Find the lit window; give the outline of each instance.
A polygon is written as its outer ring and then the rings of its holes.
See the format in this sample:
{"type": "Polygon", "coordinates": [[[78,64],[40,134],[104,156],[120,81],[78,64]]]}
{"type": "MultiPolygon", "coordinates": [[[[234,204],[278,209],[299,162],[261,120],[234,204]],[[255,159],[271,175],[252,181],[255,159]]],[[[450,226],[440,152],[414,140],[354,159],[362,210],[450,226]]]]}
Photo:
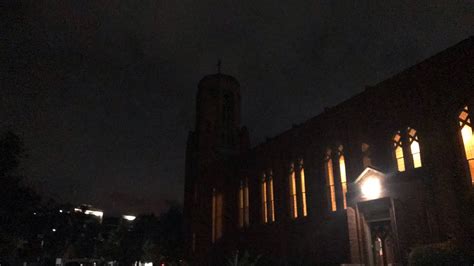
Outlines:
{"type": "Polygon", "coordinates": [[[405,171],[405,166],[403,150],[401,136],[400,132],[396,132],[398,133],[394,136],[393,141],[395,156],[397,164],[398,171],[401,172],[405,171]]]}
{"type": "Polygon", "coordinates": [[[298,217],[297,202],[296,183],[296,178],[295,173],[294,166],[292,163],[290,170],[289,180],[290,186],[290,206],[291,214],[293,218],[297,218],[298,217]]]}
{"type": "Polygon", "coordinates": [[[248,182],[248,178],[244,178],[240,183],[239,194],[239,199],[238,203],[239,207],[239,227],[249,226],[249,197],[248,182]]]}
{"type": "Polygon", "coordinates": [[[364,168],[371,166],[372,166],[372,162],[370,156],[370,146],[368,144],[364,143],[362,143],[361,148],[363,158],[362,159],[363,164],[364,168]]]}
{"type": "Polygon", "coordinates": [[[335,211],[337,210],[336,201],[335,189],[334,180],[334,175],[332,162],[331,155],[331,150],[328,150],[326,154],[325,162],[326,182],[327,186],[327,190],[330,206],[329,206],[331,211],[335,211]]]}
{"type": "Polygon", "coordinates": [[[215,189],[213,189],[212,196],[212,243],[214,243],[216,239],[216,193],[215,189]]]}
{"type": "Polygon", "coordinates": [[[347,193],[347,182],[346,171],[345,160],[344,156],[342,152],[343,148],[342,146],[343,145],[339,146],[339,165],[340,175],[341,185],[343,194],[343,201],[344,209],[348,208],[347,207],[346,195],[347,193]]]}
{"type": "Polygon", "coordinates": [[[223,221],[223,197],[221,193],[216,193],[216,189],[213,189],[212,202],[212,240],[213,244],[214,242],[222,237],[223,221]]]}
{"type": "Polygon", "coordinates": [[[249,191],[248,182],[248,178],[245,178],[244,196],[244,224],[247,226],[249,226],[249,191]]]}
{"type": "Polygon", "coordinates": [[[300,174],[301,192],[302,211],[303,216],[307,216],[307,208],[306,195],[305,176],[303,164],[303,162],[301,159],[300,168],[300,174]]]}
{"type": "Polygon", "coordinates": [[[272,173],[270,170],[270,174],[268,178],[269,190],[269,194],[270,200],[269,202],[270,216],[269,218],[271,222],[274,222],[275,220],[275,216],[274,199],[273,181],[273,178],[272,173]]]}
{"type": "Polygon", "coordinates": [[[223,229],[223,196],[220,192],[217,196],[216,221],[216,239],[220,239],[222,237],[223,229]]]}
{"type": "Polygon", "coordinates": [[[460,129],[464,147],[465,154],[469,169],[469,172],[471,179],[472,184],[474,184],[474,140],[472,124],[470,118],[467,105],[460,114],[459,119],[460,129]]]}
{"type": "Polygon", "coordinates": [[[267,223],[268,221],[268,215],[267,196],[267,191],[266,176],[264,175],[261,186],[262,204],[262,219],[264,223],[267,223]]]}
{"type": "Polygon", "coordinates": [[[243,180],[242,179],[240,183],[239,194],[239,203],[238,201],[239,209],[239,227],[243,227],[244,225],[244,215],[245,217],[244,210],[244,190],[245,192],[243,180]]]}
{"type": "Polygon", "coordinates": [[[418,168],[422,166],[420,151],[420,149],[418,137],[416,130],[412,128],[408,128],[408,133],[410,148],[412,155],[414,168],[418,168]]]}

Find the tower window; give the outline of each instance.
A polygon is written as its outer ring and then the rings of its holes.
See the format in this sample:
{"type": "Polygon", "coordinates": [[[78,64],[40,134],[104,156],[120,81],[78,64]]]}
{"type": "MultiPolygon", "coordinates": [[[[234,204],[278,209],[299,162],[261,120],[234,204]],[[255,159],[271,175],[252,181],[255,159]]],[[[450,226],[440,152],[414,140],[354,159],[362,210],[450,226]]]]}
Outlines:
{"type": "Polygon", "coordinates": [[[336,202],[335,187],[334,180],[333,163],[331,157],[331,150],[327,150],[325,158],[325,171],[326,177],[327,191],[329,203],[329,207],[331,211],[336,211],[337,209],[336,202]]]}
{"type": "Polygon", "coordinates": [[[404,160],[403,147],[402,145],[401,134],[399,130],[394,137],[393,140],[393,144],[395,156],[397,164],[397,168],[399,172],[401,172],[405,171],[405,164],[404,160]]]}
{"type": "Polygon", "coordinates": [[[339,162],[340,178],[342,190],[343,204],[345,210],[347,207],[347,201],[346,197],[347,191],[347,178],[346,173],[345,158],[343,154],[343,145],[339,146],[339,162]]]}
{"type": "Polygon", "coordinates": [[[214,242],[222,237],[223,225],[223,197],[221,193],[217,193],[215,188],[214,190],[213,188],[212,201],[212,243],[215,243],[214,242]]]}
{"type": "Polygon", "coordinates": [[[412,155],[414,168],[418,168],[422,166],[419,142],[416,130],[412,128],[408,128],[408,138],[410,146],[411,153],[412,155]]]}
{"type": "Polygon", "coordinates": [[[240,183],[239,194],[239,200],[238,205],[239,203],[239,227],[249,226],[249,197],[248,182],[248,178],[244,178],[240,183]]]}
{"type": "Polygon", "coordinates": [[[248,178],[245,178],[244,196],[244,225],[249,226],[249,191],[248,182],[248,178]]]}
{"type": "Polygon", "coordinates": [[[239,195],[239,203],[238,201],[239,207],[239,227],[243,227],[244,225],[244,190],[243,181],[240,182],[239,195]]]}
{"type": "Polygon", "coordinates": [[[372,162],[370,156],[370,146],[368,144],[364,143],[363,142],[361,146],[362,156],[362,161],[364,168],[371,166],[372,166],[372,162]]]}
{"type": "Polygon", "coordinates": [[[463,110],[458,117],[459,119],[460,130],[464,148],[465,156],[469,170],[469,174],[471,178],[471,182],[474,186],[474,141],[473,130],[471,121],[468,108],[466,105],[463,110]]]}

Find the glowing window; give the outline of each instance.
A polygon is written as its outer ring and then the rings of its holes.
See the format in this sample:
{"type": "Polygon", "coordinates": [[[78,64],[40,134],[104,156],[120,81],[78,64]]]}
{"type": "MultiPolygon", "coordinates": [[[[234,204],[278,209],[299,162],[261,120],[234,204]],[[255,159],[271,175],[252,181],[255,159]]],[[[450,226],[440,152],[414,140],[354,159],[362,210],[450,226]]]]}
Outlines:
{"type": "Polygon", "coordinates": [[[267,223],[268,221],[268,215],[267,196],[267,188],[266,177],[265,174],[262,180],[261,186],[262,204],[262,219],[264,223],[267,223]]]}
{"type": "Polygon", "coordinates": [[[418,136],[416,130],[412,128],[408,128],[408,133],[410,148],[412,155],[413,160],[414,168],[418,168],[422,166],[420,149],[418,136]]]}
{"type": "Polygon", "coordinates": [[[243,181],[242,179],[240,183],[239,194],[239,203],[238,201],[239,209],[239,227],[249,226],[249,195],[248,184],[248,180],[246,177],[243,181]]]}
{"type": "Polygon", "coordinates": [[[223,229],[223,196],[220,192],[219,194],[217,194],[216,214],[216,239],[220,239],[222,237],[223,229]]]}
{"type": "Polygon", "coordinates": [[[249,224],[249,191],[248,182],[248,178],[245,179],[244,196],[244,223],[247,227],[249,224]]]}
{"type": "Polygon", "coordinates": [[[467,105],[459,115],[459,120],[461,135],[463,142],[464,149],[467,162],[469,168],[469,172],[471,179],[472,184],[474,185],[474,140],[472,124],[470,118],[467,105]]]}
{"type": "Polygon", "coordinates": [[[221,193],[216,193],[216,189],[213,189],[212,202],[212,243],[215,243],[214,242],[222,237],[223,225],[223,197],[221,193]]]}
{"type": "Polygon", "coordinates": [[[215,189],[213,189],[212,196],[212,243],[214,243],[216,239],[216,193],[215,189]]]}
{"type": "Polygon", "coordinates": [[[303,161],[301,161],[300,168],[300,174],[301,192],[302,211],[302,214],[304,217],[307,216],[307,208],[306,195],[305,176],[303,164],[303,161]]]}
{"type": "Polygon", "coordinates": [[[348,208],[347,207],[346,195],[347,193],[347,182],[346,171],[345,160],[344,156],[342,152],[342,146],[340,146],[339,149],[339,165],[340,175],[341,185],[343,194],[343,201],[344,209],[348,208]]]}
{"type": "Polygon", "coordinates": [[[331,150],[328,150],[326,154],[325,163],[326,180],[328,197],[330,206],[329,206],[331,211],[335,211],[337,210],[336,199],[335,191],[334,178],[333,165],[331,157],[331,150]]]}
{"type": "Polygon", "coordinates": [[[274,199],[273,181],[272,171],[270,174],[268,178],[269,190],[269,196],[270,200],[269,202],[270,216],[269,218],[271,222],[274,222],[275,220],[275,216],[274,199]]]}
{"type": "Polygon", "coordinates": [[[405,166],[403,150],[401,136],[400,132],[396,132],[398,133],[394,136],[393,141],[395,156],[397,164],[398,171],[401,172],[405,171],[405,166]]]}
{"type": "Polygon", "coordinates": [[[297,202],[296,183],[296,178],[295,173],[294,166],[292,163],[290,170],[289,180],[290,186],[290,208],[291,214],[293,218],[297,218],[298,217],[297,202]]]}
{"type": "Polygon", "coordinates": [[[240,182],[239,195],[239,203],[238,201],[239,209],[239,227],[243,227],[244,225],[244,186],[243,181],[240,182]]]}

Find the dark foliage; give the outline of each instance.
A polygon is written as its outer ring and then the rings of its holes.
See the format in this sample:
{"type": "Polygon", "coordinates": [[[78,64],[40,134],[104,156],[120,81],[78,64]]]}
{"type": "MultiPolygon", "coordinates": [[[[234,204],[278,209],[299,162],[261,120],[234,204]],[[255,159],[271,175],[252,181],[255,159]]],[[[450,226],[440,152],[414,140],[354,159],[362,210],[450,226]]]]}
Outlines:
{"type": "Polygon", "coordinates": [[[21,183],[22,179],[17,170],[24,152],[23,145],[19,137],[11,132],[6,132],[0,138],[0,186],[3,190],[0,194],[0,261],[7,263],[13,263],[15,258],[22,256],[26,256],[29,240],[35,237],[36,231],[34,230],[35,226],[35,209],[39,206],[40,200],[39,196],[30,188],[21,183]]]}
{"type": "Polygon", "coordinates": [[[458,266],[466,265],[470,265],[468,258],[453,242],[443,242],[445,243],[440,243],[422,246],[416,248],[410,253],[409,262],[409,266],[427,266],[436,265],[443,266],[460,265],[458,266]]]}

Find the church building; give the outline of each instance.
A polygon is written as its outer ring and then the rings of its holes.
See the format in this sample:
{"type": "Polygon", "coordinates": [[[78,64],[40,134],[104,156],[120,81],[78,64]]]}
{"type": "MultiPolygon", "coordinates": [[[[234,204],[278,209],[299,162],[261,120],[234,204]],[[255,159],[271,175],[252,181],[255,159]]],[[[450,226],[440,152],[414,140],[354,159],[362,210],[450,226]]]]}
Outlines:
{"type": "Polygon", "coordinates": [[[411,251],[419,246],[450,241],[469,243],[474,237],[473,217],[474,191],[474,144],[473,127],[474,105],[474,37],[471,37],[373,86],[366,87],[364,91],[310,119],[256,145],[251,147],[247,128],[241,125],[240,109],[241,101],[239,82],[234,77],[220,73],[206,76],[198,83],[195,129],[188,136],[186,155],[184,212],[186,255],[191,265],[223,265],[238,252],[260,257],[259,265],[406,265],[411,251]]]}

